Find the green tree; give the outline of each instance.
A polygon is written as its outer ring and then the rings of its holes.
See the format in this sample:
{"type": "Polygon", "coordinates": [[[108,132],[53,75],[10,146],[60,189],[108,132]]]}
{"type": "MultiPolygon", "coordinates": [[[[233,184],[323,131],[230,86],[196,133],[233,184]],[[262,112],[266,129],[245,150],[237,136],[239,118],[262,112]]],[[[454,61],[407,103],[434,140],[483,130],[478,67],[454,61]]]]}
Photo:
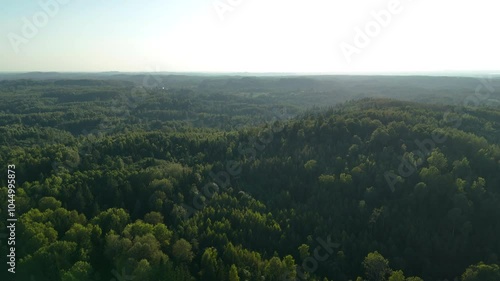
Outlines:
{"type": "Polygon", "coordinates": [[[140,220],[138,220],[132,224],[128,224],[123,231],[123,236],[128,238],[131,239],[137,236],[143,236],[147,234],[153,233],[153,229],[154,229],[153,225],[144,222],[140,220]]]}
{"type": "Polygon", "coordinates": [[[312,171],[317,165],[317,161],[315,160],[311,160],[307,161],[304,165],[304,168],[308,171],[312,171]]]}
{"type": "Polygon", "coordinates": [[[269,280],[274,281],[278,281],[282,280],[285,275],[286,274],[287,274],[285,267],[283,265],[282,261],[277,257],[273,257],[267,262],[265,270],[265,275],[269,277],[269,280]]]}
{"type": "Polygon", "coordinates": [[[189,263],[193,259],[194,255],[192,251],[192,246],[189,242],[184,239],[181,238],[174,243],[172,250],[172,255],[179,261],[189,263]]]}
{"type": "Polygon", "coordinates": [[[368,254],[365,258],[362,264],[365,270],[366,277],[371,281],[384,281],[391,272],[388,260],[384,258],[381,254],[376,251],[368,254]]]}
{"type": "Polygon", "coordinates": [[[164,219],[163,215],[161,213],[157,212],[151,212],[147,214],[146,214],[144,218],[144,221],[147,223],[154,225],[158,224],[163,223],[164,219]]]}
{"type": "Polygon", "coordinates": [[[309,245],[305,244],[303,244],[298,247],[298,248],[300,256],[300,259],[303,260],[309,256],[310,256],[309,247],[310,249],[309,245]]]}
{"type": "Polygon", "coordinates": [[[321,174],[318,178],[319,184],[322,186],[328,187],[333,185],[335,181],[335,175],[329,175],[321,174]]]}
{"type": "Polygon", "coordinates": [[[76,223],[64,234],[64,239],[68,241],[76,242],[79,246],[85,250],[92,250],[92,245],[91,240],[94,232],[95,233],[100,235],[100,229],[98,229],[98,226],[89,225],[86,227],[80,224],[76,223]]]}
{"type": "Polygon", "coordinates": [[[148,281],[152,279],[150,277],[152,273],[152,268],[150,264],[147,259],[141,259],[134,270],[132,274],[133,280],[134,280],[148,281]]]}
{"type": "Polygon", "coordinates": [[[439,149],[437,149],[433,151],[427,159],[428,163],[431,165],[436,167],[442,172],[446,169],[448,165],[446,157],[439,149]]]}
{"type": "Polygon", "coordinates": [[[463,274],[462,277],[462,281],[496,281],[500,280],[500,269],[499,265],[494,264],[490,265],[484,264],[483,262],[477,263],[479,264],[469,266],[463,274]]]}
{"type": "Polygon", "coordinates": [[[294,258],[290,255],[288,255],[283,258],[282,263],[284,267],[284,269],[286,273],[286,280],[295,280],[296,278],[297,273],[296,272],[296,266],[294,258]]]}
{"type": "Polygon", "coordinates": [[[219,269],[218,266],[217,255],[217,251],[215,248],[211,247],[206,249],[205,250],[201,259],[201,276],[203,280],[207,280],[209,281],[213,280],[217,280],[217,273],[219,269]]]}
{"type": "Polygon", "coordinates": [[[169,230],[164,224],[156,224],[153,229],[153,233],[156,238],[160,243],[161,247],[165,249],[170,245],[173,234],[173,231],[169,230]]]}
{"type": "Polygon", "coordinates": [[[403,271],[399,270],[395,271],[393,271],[390,276],[388,280],[389,281],[405,281],[405,277],[403,271]]]}
{"type": "Polygon", "coordinates": [[[146,234],[146,235],[134,238],[132,247],[127,251],[127,256],[134,259],[136,261],[147,260],[149,264],[154,265],[158,265],[162,259],[167,259],[166,255],[162,252],[160,248],[160,244],[152,234],[146,234]]]}
{"type": "Polygon", "coordinates": [[[62,281],[91,281],[92,279],[92,269],[91,265],[87,262],[82,261],[78,261],[68,270],[67,271],[63,271],[61,278],[62,281]]]}
{"type": "Polygon", "coordinates": [[[230,269],[229,274],[229,281],[240,281],[240,279],[238,273],[237,267],[233,264],[230,269]]]}
{"type": "Polygon", "coordinates": [[[92,223],[100,225],[103,231],[103,233],[107,233],[111,230],[113,230],[117,233],[121,233],[127,224],[129,223],[130,217],[126,210],[122,209],[111,208],[99,214],[99,215],[92,219],[92,223]]]}
{"type": "Polygon", "coordinates": [[[38,204],[39,208],[42,212],[48,209],[53,210],[55,210],[61,207],[62,205],[62,203],[53,197],[44,197],[40,199],[38,204]]]}

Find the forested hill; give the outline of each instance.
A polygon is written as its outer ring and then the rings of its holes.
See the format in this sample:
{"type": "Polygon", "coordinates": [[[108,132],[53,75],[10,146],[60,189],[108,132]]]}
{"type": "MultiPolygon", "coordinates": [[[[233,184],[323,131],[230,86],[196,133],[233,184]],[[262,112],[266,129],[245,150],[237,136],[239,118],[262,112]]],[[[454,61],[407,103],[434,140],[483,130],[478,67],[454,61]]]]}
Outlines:
{"type": "MultiPolygon", "coordinates": [[[[292,119],[274,117],[261,126],[247,126],[234,131],[190,127],[180,130],[168,130],[169,123],[160,124],[152,118],[136,123],[123,124],[124,120],[133,120],[133,114],[146,114],[147,110],[133,107],[131,116],[112,119],[124,129],[102,134],[82,135],[71,131],[71,124],[87,114],[76,111],[71,115],[45,114],[10,111],[5,115],[10,118],[38,116],[31,124],[3,125],[0,129],[9,134],[0,153],[0,165],[15,164],[17,184],[16,196],[17,212],[21,214],[17,231],[18,280],[112,280],[201,280],[205,281],[284,280],[340,281],[344,280],[397,281],[439,280],[500,281],[500,109],[492,107],[466,107],[412,103],[386,99],[363,99],[332,108],[305,112],[292,119]]],[[[8,200],[7,183],[4,176],[0,182],[2,203],[8,200]]],[[[71,101],[84,105],[84,110],[96,110],[86,101],[71,101]]],[[[6,215],[2,206],[0,225],[4,223],[6,215]]]]}

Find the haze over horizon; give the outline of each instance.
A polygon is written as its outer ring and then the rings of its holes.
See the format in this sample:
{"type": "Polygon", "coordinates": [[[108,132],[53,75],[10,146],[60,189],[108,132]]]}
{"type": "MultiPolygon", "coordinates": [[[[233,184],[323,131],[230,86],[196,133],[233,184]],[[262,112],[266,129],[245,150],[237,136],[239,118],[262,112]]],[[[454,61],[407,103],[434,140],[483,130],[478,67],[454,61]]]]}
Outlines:
{"type": "Polygon", "coordinates": [[[355,1],[299,0],[266,2],[262,0],[218,0],[166,1],[154,0],[146,3],[136,0],[122,1],[42,0],[42,1],[5,3],[1,12],[0,27],[2,35],[0,42],[0,72],[56,71],[61,72],[103,72],[107,71],[136,72],[273,73],[335,73],[339,74],[382,73],[489,72],[499,73],[500,57],[496,53],[500,48],[500,42],[494,28],[500,25],[500,19],[496,15],[499,5],[496,1],[481,0],[474,2],[445,0],[440,2],[400,0],[355,1]]]}

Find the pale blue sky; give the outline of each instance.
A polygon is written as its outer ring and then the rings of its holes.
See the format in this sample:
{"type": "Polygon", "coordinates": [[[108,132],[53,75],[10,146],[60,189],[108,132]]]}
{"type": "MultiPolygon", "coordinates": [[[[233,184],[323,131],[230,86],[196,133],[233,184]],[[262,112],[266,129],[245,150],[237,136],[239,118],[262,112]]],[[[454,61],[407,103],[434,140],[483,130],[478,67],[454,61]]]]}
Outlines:
{"type": "Polygon", "coordinates": [[[115,71],[244,72],[329,72],[336,73],[463,70],[500,70],[500,39],[498,35],[500,2],[492,0],[438,0],[399,0],[358,0],[141,0],[65,0],[68,4],[60,4],[55,0],[20,0],[14,1],[0,0],[0,71],[115,71]],[[38,29],[33,39],[23,35],[24,17],[38,29]],[[58,11],[48,16],[39,3],[57,3],[58,11]],[[368,41],[355,41],[360,29],[365,35],[367,28],[373,32],[368,41]],[[223,13],[223,19],[214,7],[214,2],[221,7],[233,4],[230,11],[223,13]],[[37,27],[35,14],[41,21],[46,14],[48,19],[46,25],[37,27]],[[390,20],[381,16],[378,21],[373,14],[390,14],[390,20]]]}

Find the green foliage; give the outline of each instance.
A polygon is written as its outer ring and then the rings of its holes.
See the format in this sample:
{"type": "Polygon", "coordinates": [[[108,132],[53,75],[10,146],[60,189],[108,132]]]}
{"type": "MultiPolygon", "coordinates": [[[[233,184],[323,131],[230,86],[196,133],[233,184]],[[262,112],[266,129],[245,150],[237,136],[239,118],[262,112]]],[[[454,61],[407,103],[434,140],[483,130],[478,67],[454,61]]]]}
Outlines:
{"type": "Polygon", "coordinates": [[[405,277],[402,271],[400,270],[396,270],[398,271],[393,271],[390,276],[388,280],[389,281],[407,281],[407,279],[405,279],[405,277]]]}
{"type": "MultiPolygon", "coordinates": [[[[462,274],[462,280],[498,280],[498,258],[500,250],[496,233],[500,233],[500,189],[500,125],[500,111],[490,107],[469,108],[466,114],[444,105],[411,103],[384,99],[365,99],[346,103],[339,107],[305,109],[319,99],[332,102],[352,98],[331,92],[297,93],[279,78],[236,78],[232,79],[188,78],[174,75],[167,80],[180,88],[144,90],[146,97],[137,92],[130,93],[131,85],[116,81],[0,81],[0,116],[0,165],[16,164],[16,207],[20,216],[17,230],[19,271],[43,280],[109,280],[125,273],[137,280],[315,280],[350,280],[364,274],[367,280],[439,280],[462,274]],[[461,118],[461,126],[452,126],[442,114],[451,110],[449,117],[461,118]],[[394,190],[390,187],[384,175],[390,170],[394,175],[394,190]],[[446,135],[447,141],[430,143],[435,133],[446,135]],[[318,267],[308,273],[303,265],[313,265],[312,258],[318,267]],[[404,278],[404,273],[421,276],[404,278]]],[[[0,200],[7,203],[8,195],[6,178],[0,178],[0,200]]],[[[339,78],[336,85],[354,78],[339,78]]],[[[316,78],[327,84],[333,82],[328,79],[316,78]]],[[[456,100],[460,93],[454,93],[452,99],[456,100]]]]}
{"type": "Polygon", "coordinates": [[[194,255],[192,251],[192,246],[189,242],[182,238],[178,240],[173,244],[172,253],[174,257],[175,258],[181,262],[184,262],[189,263],[193,259],[194,255]]]}
{"type": "Polygon", "coordinates": [[[500,280],[500,266],[496,264],[490,265],[484,264],[483,262],[477,263],[479,264],[469,266],[466,270],[461,277],[463,281],[489,281],[500,280]]]}
{"type": "Polygon", "coordinates": [[[229,281],[240,281],[240,279],[238,275],[238,271],[236,266],[233,264],[230,269],[229,274],[229,281]]]}
{"type": "Polygon", "coordinates": [[[436,150],[431,153],[427,160],[429,164],[437,168],[438,170],[443,171],[448,167],[447,160],[444,154],[439,151],[440,150],[436,150]]]}
{"type": "MultiPolygon", "coordinates": [[[[211,247],[212,248],[207,248],[204,252],[201,258],[201,268],[202,266],[201,276],[203,280],[209,280],[207,281],[213,280],[217,280],[218,273],[220,269],[219,270],[218,257],[217,251],[216,249],[211,247]]],[[[229,274],[231,279],[231,274],[233,274],[233,278],[235,278],[234,273],[235,272],[231,273],[233,270],[234,265],[232,265],[230,273],[229,274]]],[[[236,271],[236,277],[238,276],[236,271]]]]}
{"type": "Polygon", "coordinates": [[[88,262],[78,261],[67,271],[63,271],[61,278],[62,281],[89,281],[93,280],[92,277],[92,268],[90,264],[88,262]]]}
{"type": "MultiPolygon", "coordinates": [[[[391,272],[388,260],[384,258],[381,254],[376,251],[368,254],[365,258],[363,262],[363,266],[365,270],[366,277],[370,280],[377,281],[384,281],[391,272]]],[[[394,279],[389,281],[398,281],[398,274],[391,276],[392,277],[394,276],[394,279]]]]}
{"type": "Polygon", "coordinates": [[[150,224],[155,225],[163,223],[164,219],[163,215],[161,213],[157,212],[151,212],[147,214],[146,214],[144,218],[144,220],[145,222],[150,224]]]}
{"type": "Polygon", "coordinates": [[[312,171],[317,165],[317,161],[315,160],[311,160],[307,161],[304,165],[304,168],[308,171],[312,171]]]}
{"type": "Polygon", "coordinates": [[[39,210],[44,211],[48,209],[55,210],[61,207],[62,205],[62,203],[53,197],[44,197],[40,199],[38,205],[39,210]]]}
{"type": "Polygon", "coordinates": [[[424,280],[419,277],[409,277],[405,280],[408,281],[422,281],[424,280]]]}
{"type": "Polygon", "coordinates": [[[320,184],[320,185],[327,186],[332,186],[334,184],[335,180],[335,175],[325,175],[323,174],[319,176],[318,180],[320,184]]]}
{"type": "Polygon", "coordinates": [[[130,217],[126,210],[122,209],[111,208],[101,213],[92,220],[93,223],[101,226],[105,234],[112,230],[117,233],[121,233],[129,221],[130,217]]]}

